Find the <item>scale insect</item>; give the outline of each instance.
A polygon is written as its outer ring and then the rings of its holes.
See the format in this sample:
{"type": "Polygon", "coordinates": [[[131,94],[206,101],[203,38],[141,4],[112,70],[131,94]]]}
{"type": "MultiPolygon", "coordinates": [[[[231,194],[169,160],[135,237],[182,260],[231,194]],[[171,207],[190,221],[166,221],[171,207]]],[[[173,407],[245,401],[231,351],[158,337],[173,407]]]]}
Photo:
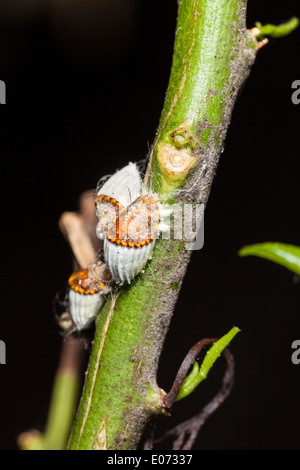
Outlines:
{"type": "Polygon", "coordinates": [[[111,279],[111,275],[105,264],[99,261],[90,267],[73,272],[68,280],[69,288],[69,311],[62,314],[60,318],[60,326],[68,332],[78,331],[79,332],[88,328],[99,313],[105,301],[105,297],[111,290],[110,285],[111,279]],[[66,316],[69,312],[69,318],[66,316]]]}
{"type": "Polygon", "coordinates": [[[103,240],[111,222],[117,218],[120,212],[121,212],[131,204],[141,194],[142,184],[141,176],[136,164],[130,162],[129,164],[111,176],[104,184],[98,183],[97,187],[96,202],[96,214],[98,218],[98,222],[96,230],[97,237],[103,240]]]}
{"type": "Polygon", "coordinates": [[[103,242],[103,252],[105,263],[99,260],[87,268],[76,271],[69,276],[67,296],[63,302],[65,311],[59,317],[58,323],[66,335],[85,330],[91,325],[100,312],[105,300],[105,296],[111,291],[111,285],[112,281],[120,285],[131,282],[144,268],[147,262],[151,258],[155,242],[162,231],[169,229],[169,225],[165,223],[165,217],[171,212],[159,203],[157,196],[148,193],[143,186],[138,166],[134,163],[130,163],[107,179],[101,179],[97,186],[95,203],[98,220],[96,234],[103,242]]]}
{"type": "Polygon", "coordinates": [[[141,178],[136,165],[131,163],[116,173],[101,186],[97,188],[96,204],[98,217],[97,236],[104,240],[104,257],[114,280],[118,284],[130,283],[143,269],[147,262],[151,258],[155,242],[161,231],[166,230],[166,225],[162,221],[163,216],[169,213],[159,203],[157,198],[151,195],[143,188],[141,178]]]}
{"type": "Polygon", "coordinates": [[[114,279],[118,284],[129,283],[143,268],[152,255],[155,240],[159,232],[160,215],[158,205],[153,197],[147,195],[143,195],[138,198],[125,210],[120,215],[116,221],[116,223],[111,225],[104,241],[104,256],[114,279]]]}

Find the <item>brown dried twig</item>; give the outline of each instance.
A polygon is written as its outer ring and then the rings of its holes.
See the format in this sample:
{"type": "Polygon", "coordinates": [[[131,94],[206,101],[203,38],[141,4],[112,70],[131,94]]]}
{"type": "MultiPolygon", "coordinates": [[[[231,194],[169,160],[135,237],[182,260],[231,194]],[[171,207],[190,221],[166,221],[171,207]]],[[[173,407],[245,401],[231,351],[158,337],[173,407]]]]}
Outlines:
{"type": "Polygon", "coordinates": [[[77,261],[79,267],[83,268],[87,267],[89,263],[95,259],[96,253],[91,239],[85,227],[83,215],[72,212],[64,212],[61,216],[59,220],[59,226],[66,239],[68,240],[74,256],[77,261]]]}
{"type": "Polygon", "coordinates": [[[186,356],[181,365],[177,373],[176,377],[170,390],[168,394],[164,396],[163,400],[164,404],[167,408],[171,408],[176,399],[182,384],[186,376],[189,369],[203,348],[209,344],[213,343],[218,340],[215,338],[205,338],[196,343],[189,351],[186,356]]]}
{"type": "MultiPolygon", "coordinates": [[[[195,442],[200,430],[207,420],[225,400],[230,393],[234,382],[234,370],[235,366],[234,357],[227,347],[223,352],[227,365],[223,378],[221,388],[209,403],[196,415],[165,432],[162,436],[156,439],[149,438],[144,445],[144,450],[151,450],[154,445],[166,440],[167,438],[174,437],[172,446],[172,450],[190,450],[195,442]]],[[[184,360],[178,372],[173,385],[170,391],[165,397],[164,402],[169,404],[174,402],[185,376],[183,378],[184,370],[186,375],[187,371],[197,355],[205,345],[215,341],[212,339],[206,339],[199,342],[193,346],[184,360]]]]}

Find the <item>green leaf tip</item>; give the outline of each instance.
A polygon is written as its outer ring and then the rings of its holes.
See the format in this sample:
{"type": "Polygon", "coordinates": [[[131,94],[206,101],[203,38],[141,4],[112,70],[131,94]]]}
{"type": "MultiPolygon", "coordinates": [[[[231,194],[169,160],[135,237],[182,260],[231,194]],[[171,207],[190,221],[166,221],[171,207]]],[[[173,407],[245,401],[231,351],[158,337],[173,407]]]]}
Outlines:
{"type": "Polygon", "coordinates": [[[202,381],[206,379],[208,373],[222,352],[228,345],[235,336],[241,330],[237,327],[233,327],[230,331],[213,344],[213,346],[208,350],[200,368],[197,362],[194,362],[192,371],[190,373],[184,380],[177,396],[176,402],[186,397],[191,394],[202,381]]]}
{"type": "Polygon", "coordinates": [[[245,246],[239,250],[238,255],[242,257],[249,256],[256,256],[276,263],[288,269],[298,275],[300,275],[300,247],[293,245],[286,244],[277,242],[267,242],[263,243],[255,244],[245,246]]]}
{"type": "Polygon", "coordinates": [[[290,34],[290,33],[298,27],[299,23],[299,19],[297,17],[293,17],[288,21],[279,25],[275,25],[271,24],[262,25],[259,21],[255,23],[256,28],[258,28],[259,32],[258,36],[257,34],[257,39],[262,39],[267,36],[275,38],[283,37],[290,34]]]}

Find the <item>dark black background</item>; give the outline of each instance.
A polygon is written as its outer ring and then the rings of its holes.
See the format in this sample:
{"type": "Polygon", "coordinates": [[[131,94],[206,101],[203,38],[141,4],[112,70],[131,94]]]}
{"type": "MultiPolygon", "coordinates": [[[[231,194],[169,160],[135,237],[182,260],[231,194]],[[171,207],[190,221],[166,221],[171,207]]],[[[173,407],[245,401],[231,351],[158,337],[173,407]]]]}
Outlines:
{"type": "MultiPolygon", "coordinates": [[[[57,221],[64,210],[78,210],[78,197],[84,191],[95,187],[99,177],[113,172],[130,160],[135,161],[144,157],[155,135],[170,71],[177,7],[176,1],[121,0],[114,2],[93,0],[72,2],[54,0],[46,2],[28,0],[27,8],[20,8],[18,0],[0,3],[0,78],[7,84],[7,105],[1,108],[1,288],[0,337],[7,345],[7,365],[0,367],[0,449],[16,449],[16,436],[31,427],[44,428],[54,374],[58,363],[61,341],[52,313],[52,298],[63,287],[72,269],[71,253],[58,228],[57,221]]],[[[267,241],[278,241],[300,245],[299,214],[300,189],[299,126],[300,107],[291,103],[291,83],[299,78],[299,30],[288,37],[274,41],[260,51],[250,76],[237,102],[205,216],[205,242],[203,250],[194,252],[183,286],[162,356],[158,377],[160,386],[168,390],[180,363],[190,346],[203,337],[219,337],[236,324],[242,331],[230,346],[238,364],[235,388],[228,400],[205,425],[195,445],[196,449],[300,449],[300,367],[291,363],[291,343],[300,337],[300,283],[290,272],[272,263],[255,258],[238,258],[237,251],[245,244],[267,241]]],[[[173,417],[158,421],[157,434],[199,410],[218,389],[224,365],[221,359],[196,393],[176,405],[173,417]]],[[[278,23],[300,13],[297,0],[281,2],[249,0],[247,25],[252,28],[255,21],[278,23]]]]}

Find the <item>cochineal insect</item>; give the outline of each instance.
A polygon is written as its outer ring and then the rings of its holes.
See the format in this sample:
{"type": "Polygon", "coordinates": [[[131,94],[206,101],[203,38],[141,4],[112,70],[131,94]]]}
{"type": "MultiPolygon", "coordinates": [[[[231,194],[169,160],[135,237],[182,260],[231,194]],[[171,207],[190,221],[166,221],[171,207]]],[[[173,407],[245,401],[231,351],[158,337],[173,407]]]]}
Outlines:
{"type": "Polygon", "coordinates": [[[136,198],[140,196],[142,188],[142,182],[140,174],[136,164],[130,162],[129,164],[114,174],[103,184],[101,184],[102,179],[98,184],[96,192],[96,214],[98,218],[98,222],[96,230],[97,237],[100,239],[104,239],[108,229],[111,224],[118,216],[121,211],[132,203],[136,198]]]}
{"type": "Polygon", "coordinates": [[[104,240],[104,258],[115,282],[121,285],[126,282],[130,283],[135,276],[141,272],[152,255],[155,241],[166,226],[162,221],[162,217],[169,213],[158,203],[158,198],[150,194],[143,188],[140,175],[135,164],[131,163],[116,173],[102,185],[98,185],[96,202],[98,221],[97,236],[104,240]]]}
{"type": "Polygon", "coordinates": [[[104,256],[113,277],[117,283],[122,284],[125,282],[130,283],[133,278],[142,270],[149,259],[151,258],[155,240],[159,232],[160,214],[157,202],[152,196],[143,195],[138,198],[126,209],[121,213],[116,222],[109,227],[104,243],[104,256]]]}
{"type": "Polygon", "coordinates": [[[111,290],[110,284],[111,280],[111,275],[107,268],[106,264],[99,261],[90,267],[76,271],[70,276],[68,281],[69,287],[69,311],[72,323],[68,324],[66,316],[60,319],[60,323],[63,328],[69,330],[70,332],[83,330],[89,327],[99,313],[104,303],[105,297],[111,290]]]}

